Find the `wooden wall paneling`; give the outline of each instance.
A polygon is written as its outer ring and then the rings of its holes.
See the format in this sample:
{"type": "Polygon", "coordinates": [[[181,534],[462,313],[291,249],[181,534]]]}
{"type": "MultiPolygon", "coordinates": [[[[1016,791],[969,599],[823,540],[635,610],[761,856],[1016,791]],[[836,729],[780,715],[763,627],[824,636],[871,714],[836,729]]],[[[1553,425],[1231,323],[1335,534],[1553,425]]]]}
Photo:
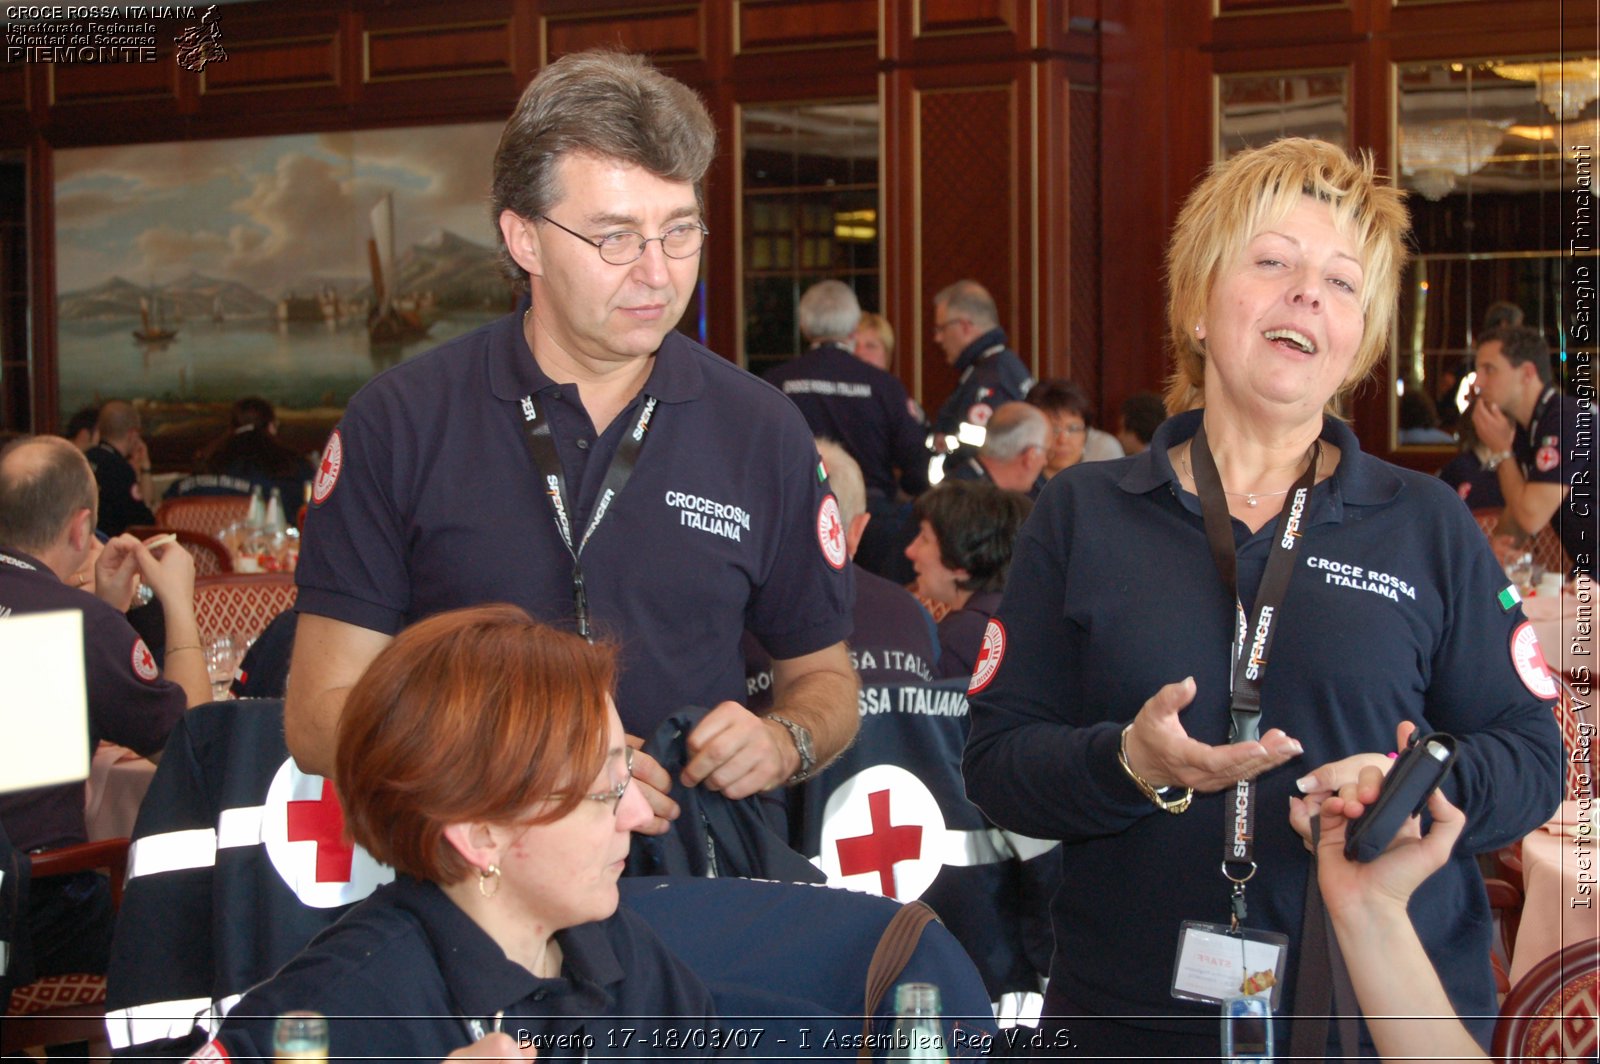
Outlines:
{"type": "MultiPolygon", "coordinates": [[[[981,281],[995,298],[1001,322],[1014,346],[1027,362],[1032,357],[1031,310],[1021,278],[1019,226],[1023,212],[1019,197],[1019,112],[1027,91],[1023,71],[1011,70],[985,78],[974,70],[972,83],[916,88],[913,114],[918,151],[917,200],[914,207],[920,324],[932,323],[933,296],[946,285],[966,277],[981,281]]],[[[935,406],[954,390],[958,379],[936,345],[924,345],[922,392],[924,402],[935,406]]]]}
{"type": "Polygon", "coordinates": [[[1575,29],[1594,24],[1595,6],[1554,0],[1521,0],[1517,4],[1486,3],[1481,0],[1456,0],[1456,2],[1398,6],[1387,12],[1386,35],[1391,36],[1397,47],[1404,47],[1400,42],[1413,38],[1439,38],[1468,35],[1475,39],[1478,48],[1505,33],[1532,30],[1558,31],[1564,27],[1575,29]]]}
{"type": "Polygon", "coordinates": [[[604,6],[590,2],[575,10],[546,13],[541,16],[541,66],[564,54],[600,46],[609,46],[649,54],[658,62],[681,60],[703,60],[706,56],[705,24],[707,15],[705,3],[691,1],[682,3],[650,5],[635,3],[629,6],[604,6]]]}
{"type": "Polygon", "coordinates": [[[1025,30],[1026,10],[1031,4],[1026,0],[912,0],[915,6],[914,31],[918,37],[943,36],[968,36],[978,33],[1017,34],[1025,30]]]}
{"type": "Polygon", "coordinates": [[[943,64],[965,66],[988,62],[1006,62],[1026,53],[1037,46],[1034,13],[1039,5],[1059,4],[1063,0],[881,0],[885,54],[894,62],[907,65],[943,64]]]}
{"type": "Polygon", "coordinates": [[[32,324],[32,348],[33,432],[54,432],[59,422],[59,377],[56,367],[58,324],[56,312],[56,276],[54,239],[53,155],[41,138],[36,138],[28,152],[28,197],[29,239],[32,274],[29,287],[32,324]]]}
{"type": "MultiPolygon", "coordinates": [[[[1240,48],[1257,49],[1267,53],[1276,48],[1340,41],[1354,41],[1365,35],[1367,20],[1366,12],[1355,10],[1345,2],[1336,6],[1229,17],[1223,16],[1212,19],[1209,28],[1210,46],[1220,51],[1240,48]]],[[[1358,0],[1366,4],[1372,0],[1358,0]]]]}
{"type": "Polygon", "coordinates": [[[877,48],[879,23],[878,0],[733,0],[734,55],[789,51],[828,49],[862,45],[877,48]]]}
{"type": "Polygon", "coordinates": [[[738,148],[737,105],[743,89],[733,82],[733,14],[727,5],[714,5],[706,14],[704,27],[706,59],[702,64],[687,63],[672,71],[703,94],[718,132],[718,151],[705,182],[706,223],[712,230],[702,272],[708,348],[737,363],[742,339],[740,249],[739,171],[741,158],[738,148]]]}

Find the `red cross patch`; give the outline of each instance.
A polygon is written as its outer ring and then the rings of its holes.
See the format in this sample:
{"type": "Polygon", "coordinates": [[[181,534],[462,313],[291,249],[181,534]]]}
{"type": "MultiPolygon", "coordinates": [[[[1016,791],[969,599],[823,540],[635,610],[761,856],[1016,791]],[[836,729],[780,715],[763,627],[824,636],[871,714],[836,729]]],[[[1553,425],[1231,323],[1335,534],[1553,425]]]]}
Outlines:
{"type": "Polygon", "coordinates": [[[303,904],[316,908],[332,908],[360,900],[394,877],[393,869],[377,863],[366,850],[353,844],[346,834],[344,815],[334,785],[325,778],[301,772],[288,758],[275,774],[262,809],[260,837],[275,871],[303,904]]]}
{"type": "Polygon", "coordinates": [[[335,487],[342,465],[342,440],[340,432],[336,429],[330,437],[317,470],[313,486],[313,504],[320,505],[327,499],[335,487]]]}
{"type": "Polygon", "coordinates": [[[849,559],[841,514],[836,498],[830,493],[825,497],[820,506],[817,517],[817,532],[819,543],[824,557],[830,566],[836,570],[842,570],[849,559]]]}
{"type": "Polygon", "coordinates": [[[985,630],[981,647],[969,682],[968,695],[975,695],[987,687],[996,674],[1003,659],[1006,641],[1006,633],[1003,625],[997,618],[991,618],[985,630]]]}
{"type": "Polygon", "coordinates": [[[1555,699],[1559,693],[1559,685],[1546,662],[1535,631],[1531,622],[1525,621],[1513,631],[1510,641],[1510,651],[1513,664],[1519,678],[1535,697],[1546,700],[1555,699]]]}
{"type": "Polygon", "coordinates": [[[148,683],[154,682],[159,676],[159,671],[152,654],[142,638],[136,638],[131,655],[131,662],[134,673],[142,680],[148,683]]]}
{"type": "Polygon", "coordinates": [[[187,1059],[193,1062],[220,1061],[225,1062],[230,1061],[231,1057],[219,1039],[213,1039],[187,1059]]]}
{"type": "Polygon", "coordinates": [[[1557,446],[1547,444],[1537,451],[1535,457],[1535,466],[1539,472],[1548,472],[1559,466],[1560,456],[1557,446]]]}
{"type": "Polygon", "coordinates": [[[825,804],[817,864],[827,876],[829,885],[871,892],[905,902],[919,897],[933,882],[943,867],[943,853],[947,831],[938,803],[925,784],[906,768],[882,763],[864,769],[835,789],[825,804]]]}
{"type": "Polygon", "coordinates": [[[978,402],[971,406],[968,411],[966,420],[975,426],[984,427],[993,414],[993,408],[987,403],[978,402]]]}

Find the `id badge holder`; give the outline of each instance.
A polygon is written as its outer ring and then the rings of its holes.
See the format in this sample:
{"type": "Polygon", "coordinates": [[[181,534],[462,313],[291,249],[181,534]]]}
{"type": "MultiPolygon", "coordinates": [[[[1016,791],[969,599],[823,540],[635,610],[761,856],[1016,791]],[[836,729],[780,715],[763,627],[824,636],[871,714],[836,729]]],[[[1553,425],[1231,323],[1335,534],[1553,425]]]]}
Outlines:
{"type": "Polygon", "coordinates": [[[1244,996],[1265,997],[1275,1011],[1280,1005],[1283,982],[1287,973],[1288,937],[1280,933],[1243,928],[1233,931],[1226,925],[1197,921],[1186,921],[1181,925],[1170,992],[1174,998],[1220,1006],[1228,999],[1244,996]]]}

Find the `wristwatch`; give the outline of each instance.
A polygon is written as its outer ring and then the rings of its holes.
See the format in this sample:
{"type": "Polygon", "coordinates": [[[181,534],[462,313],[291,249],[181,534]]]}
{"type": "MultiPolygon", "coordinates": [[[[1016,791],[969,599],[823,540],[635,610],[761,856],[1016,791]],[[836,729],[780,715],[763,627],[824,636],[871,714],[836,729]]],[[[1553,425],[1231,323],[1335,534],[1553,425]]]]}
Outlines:
{"type": "Polygon", "coordinates": [[[1491,454],[1482,462],[1482,466],[1485,471],[1493,471],[1503,462],[1513,457],[1512,451],[1500,451],[1491,454]]]}
{"type": "Polygon", "coordinates": [[[811,733],[805,727],[785,717],[775,714],[769,714],[768,718],[784,727],[790,734],[800,758],[800,765],[795,774],[791,776],[787,782],[791,785],[805,781],[810,777],[816,765],[816,761],[811,733]]]}
{"type": "Polygon", "coordinates": [[[1185,812],[1190,806],[1193,796],[1193,788],[1183,788],[1181,792],[1174,786],[1156,787],[1136,772],[1128,761],[1126,751],[1126,737],[1133,724],[1129,723],[1122,731],[1119,742],[1118,759],[1120,766],[1128,777],[1146,798],[1163,811],[1175,815],[1185,812]]]}

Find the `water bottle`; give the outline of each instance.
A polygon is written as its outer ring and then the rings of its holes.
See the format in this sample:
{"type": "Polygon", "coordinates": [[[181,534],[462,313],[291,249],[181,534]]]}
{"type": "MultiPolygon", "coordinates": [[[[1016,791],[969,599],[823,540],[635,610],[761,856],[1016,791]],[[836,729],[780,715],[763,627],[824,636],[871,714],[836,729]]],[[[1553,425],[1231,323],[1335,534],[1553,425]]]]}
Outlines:
{"type": "Polygon", "coordinates": [[[265,521],[265,505],[260,485],[254,485],[252,489],[245,518],[242,523],[247,533],[252,530],[260,529],[265,521]]]}
{"type": "Polygon", "coordinates": [[[890,1061],[946,1062],[948,1057],[940,1011],[939,987],[930,983],[910,982],[897,985],[895,995],[896,1017],[888,1057],[890,1061]]]}
{"type": "Polygon", "coordinates": [[[281,1061],[327,1061],[329,1053],[329,1035],[327,1021],[323,1015],[314,1011],[292,1011],[281,1014],[277,1019],[274,1028],[274,1059],[281,1061]]]}

